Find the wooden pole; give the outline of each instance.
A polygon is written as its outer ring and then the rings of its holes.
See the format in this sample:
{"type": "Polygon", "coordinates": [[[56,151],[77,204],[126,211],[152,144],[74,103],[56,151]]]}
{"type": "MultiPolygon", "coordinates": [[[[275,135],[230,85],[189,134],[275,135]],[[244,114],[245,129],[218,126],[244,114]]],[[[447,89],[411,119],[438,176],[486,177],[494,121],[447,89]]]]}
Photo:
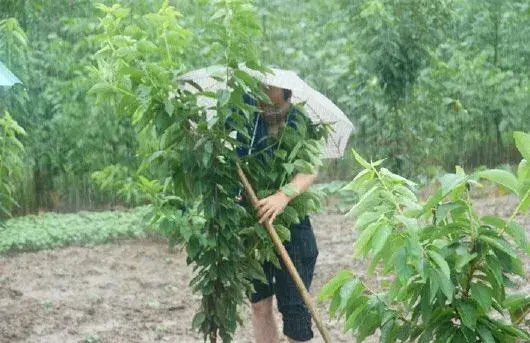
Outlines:
{"type": "MultiPolygon", "coordinates": [[[[275,229],[271,223],[266,222],[264,225],[268,232],[275,246],[280,257],[291,276],[304,302],[308,308],[318,329],[326,343],[331,343],[331,339],[329,333],[325,327],[317,311],[313,301],[293,263],[278,235],[275,229]]],[[[259,201],[251,185],[239,164],[237,164],[237,171],[242,182],[246,192],[250,199],[252,205],[256,210],[259,201]]]]}

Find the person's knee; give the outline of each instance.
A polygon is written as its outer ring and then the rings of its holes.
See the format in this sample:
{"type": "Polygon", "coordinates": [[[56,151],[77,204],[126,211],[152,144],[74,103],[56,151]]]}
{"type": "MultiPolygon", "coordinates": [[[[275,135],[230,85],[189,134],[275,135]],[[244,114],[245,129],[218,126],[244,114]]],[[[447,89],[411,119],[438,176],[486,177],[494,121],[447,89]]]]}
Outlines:
{"type": "Polygon", "coordinates": [[[290,304],[281,306],[279,310],[282,314],[284,327],[283,328],[283,332],[290,340],[290,342],[308,342],[313,338],[313,334],[310,314],[307,308],[300,304],[290,304]]]}
{"type": "Polygon", "coordinates": [[[271,315],[273,311],[273,301],[272,297],[267,297],[269,298],[264,299],[252,304],[251,306],[253,315],[259,317],[263,317],[269,315],[271,315]]]}

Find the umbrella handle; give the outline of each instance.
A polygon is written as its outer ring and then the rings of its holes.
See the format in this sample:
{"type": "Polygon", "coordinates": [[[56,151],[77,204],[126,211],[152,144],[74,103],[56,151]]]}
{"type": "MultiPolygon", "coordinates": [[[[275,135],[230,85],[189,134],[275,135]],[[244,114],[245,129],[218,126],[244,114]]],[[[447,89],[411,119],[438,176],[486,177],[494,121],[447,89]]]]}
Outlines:
{"type": "MultiPolygon", "coordinates": [[[[267,222],[264,225],[268,232],[274,244],[279,255],[291,276],[304,302],[309,309],[315,323],[323,338],[326,343],[331,343],[330,335],[323,323],[317,311],[313,301],[293,263],[278,235],[275,229],[271,223],[267,222]]],[[[239,164],[237,164],[237,171],[242,182],[246,192],[250,198],[251,204],[256,209],[259,201],[251,185],[239,164]]]]}

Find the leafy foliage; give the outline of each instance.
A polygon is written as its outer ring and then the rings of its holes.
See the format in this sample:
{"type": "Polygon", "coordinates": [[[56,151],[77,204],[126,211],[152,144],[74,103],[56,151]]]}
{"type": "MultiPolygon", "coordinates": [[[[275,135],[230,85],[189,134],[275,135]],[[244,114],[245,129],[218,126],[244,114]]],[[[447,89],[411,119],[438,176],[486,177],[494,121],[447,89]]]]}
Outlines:
{"type": "Polygon", "coordinates": [[[93,84],[90,68],[95,47],[93,38],[97,26],[95,10],[91,1],[81,1],[71,8],[67,5],[57,8],[52,1],[25,1],[23,6],[6,4],[2,17],[7,14],[9,18],[1,22],[0,57],[22,80],[23,84],[7,94],[5,103],[12,116],[28,133],[22,140],[27,152],[24,163],[27,167],[23,182],[17,185],[17,200],[21,206],[17,213],[35,212],[40,208],[59,210],[70,210],[95,207],[99,202],[118,202],[114,194],[101,194],[91,178],[91,174],[111,164],[119,163],[126,166],[137,165],[135,157],[136,144],[134,132],[129,119],[111,115],[108,108],[95,108],[85,94],[93,84]]]}
{"type": "MultiPolygon", "coordinates": [[[[98,37],[102,47],[96,54],[100,80],[89,90],[101,103],[112,106],[116,111],[130,116],[137,133],[143,137],[140,147],[142,162],[136,173],[138,189],[149,195],[156,208],[154,221],[174,244],[185,244],[188,263],[193,264],[197,274],[189,285],[202,295],[201,305],[192,325],[213,342],[220,336],[223,341],[230,342],[239,318],[236,311],[252,288],[251,279],[264,277],[261,264],[265,259],[278,263],[273,247],[264,228],[258,225],[248,204],[238,204],[235,199],[240,187],[235,165],[240,162],[262,196],[268,194],[289,182],[295,172],[311,172],[318,164],[319,140],[326,130],[316,130],[315,137],[309,133],[315,131],[303,121],[297,121],[297,131],[288,126],[279,134],[275,155],[259,155],[259,151],[240,161],[234,149],[248,147],[248,142],[241,142],[230,137],[230,131],[235,130],[244,135],[253,122],[256,108],[243,102],[243,94],[252,93],[263,97],[256,80],[238,67],[243,63],[249,67],[262,69],[255,39],[261,33],[255,21],[255,9],[245,1],[217,1],[213,7],[208,28],[202,38],[211,43],[220,54],[226,73],[220,76],[227,82],[227,88],[212,92],[201,90],[189,92],[178,76],[187,70],[186,53],[194,41],[191,33],[180,24],[181,14],[165,2],[157,12],[131,16],[129,10],[120,6],[99,6],[105,15],[101,20],[102,32],[98,37]],[[214,118],[207,115],[207,110],[196,103],[198,94],[217,99],[214,118]]],[[[318,200],[311,192],[296,198],[278,219],[278,232],[283,239],[288,239],[290,225],[318,207],[318,200]]],[[[104,182],[110,178],[103,173],[93,174],[104,182]]],[[[120,168],[114,167],[108,174],[120,173],[120,168]]]]}
{"type": "Polygon", "coordinates": [[[370,260],[370,274],[380,265],[383,273],[393,275],[393,281],[380,292],[371,291],[360,278],[349,272],[341,272],[325,286],[320,295],[321,299],[331,299],[330,312],[333,316],[344,317],[346,330],[355,330],[360,341],[373,334],[378,327],[381,331],[380,342],[410,341],[429,342],[490,342],[512,342],[530,339],[530,334],[517,327],[528,312],[529,299],[527,295],[507,294],[512,278],[517,275],[524,277],[523,263],[517,252],[530,253],[530,247],[525,230],[514,220],[516,213],[528,211],[530,193],[526,155],[530,146],[530,135],[520,132],[515,135],[517,145],[524,156],[517,175],[501,170],[488,170],[467,176],[460,167],[452,174],[447,174],[440,178],[440,185],[434,194],[423,204],[413,193],[414,183],[379,166],[382,161],[368,162],[354,151],[355,158],[364,168],[345,189],[361,197],[351,211],[356,219],[356,228],[360,234],[355,243],[355,255],[370,260]],[[492,216],[481,216],[474,209],[469,195],[470,187],[479,185],[480,179],[488,179],[507,188],[519,197],[520,202],[509,219],[492,216]],[[500,320],[499,316],[511,316],[511,323],[500,320]]]}
{"type": "MultiPolygon", "coordinates": [[[[449,170],[455,164],[471,167],[517,162],[519,158],[510,138],[513,130],[529,130],[528,43],[530,17],[527,1],[494,0],[485,5],[480,0],[394,1],[379,0],[347,1],[342,0],[301,2],[297,0],[255,0],[257,19],[254,23],[255,32],[239,41],[233,36],[219,34],[226,24],[219,20],[210,21],[212,14],[224,15],[216,2],[173,0],[172,4],[184,14],[179,23],[193,34],[193,40],[182,47],[182,65],[189,69],[225,63],[225,45],[258,46],[264,64],[295,70],[307,81],[328,96],[346,112],[357,128],[352,143],[362,154],[373,158],[388,157],[388,167],[407,176],[429,178],[433,168],[449,170]]],[[[0,89],[0,99],[12,116],[29,134],[20,138],[26,149],[24,181],[17,185],[17,214],[35,212],[40,208],[66,211],[95,207],[102,203],[131,201],[131,206],[143,201],[142,197],[118,191],[120,182],[102,192],[99,186],[103,183],[112,184],[111,179],[93,178],[91,174],[116,165],[128,179],[136,179],[143,141],[139,142],[129,116],[116,116],[110,104],[95,104],[88,92],[97,79],[93,67],[97,63],[94,55],[99,48],[98,10],[92,0],[83,0],[58,8],[53,0],[3,0],[0,16],[0,59],[25,82],[8,93],[0,89]]],[[[326,180],[351,176],[354,162],[350,155],[344,160],[327,162],[320,173],[326,180]]],[[[119,0],[121,5],[130,9],[131,16],[139,16],[159,9],[164,0],[141,1],[119,0]]],[[[244,18],[248,10],[240,9],[230,16],[244,18]]],[[[112,170],[106,170],[102,175],[112,176],[112,170]]],[[[108,7],[117,1],[103,1],[108,7]]],[[[258,53],[250,49],[244,53],[252,55],[258,53]]]]}
{"type": "Polygon", "coordinates": [[[4,112],[0,117],[0,218],[11,216],[11,207],[17,204],[15,199],[16,183],[21,179],[23,174],[22,170],[23,166],[22,154],[24,153],[24,147],[18,138],[26,133],[11,117],[8,112],[4,112]]]}
{"type": "MultiPolygon", "coordinates": [[[[299,71],[302,76],[337,103],[357,126],[351,144],[362,153],[375,159],[386,157],[389,169],[413,178],[430,177],[433,165],[450,170],[456,163],[471,168],[483,165],[492,167],[502,163],[516,163],[519,158],[510,138],[514,130],[529,130],[528,100],[529,87],[526,38],[528,34],[528,3],[524,1],[491,1],[486,5],[481,1],[454,0],[426,1],[390,1],[380,0],[346,1],[312,1],[304,4],[294,1],[258,1],[265,33],[263,41],[266,62],[299,71]],[[287,7],[291,9],[288,15],[281,11],[287,7]]],[[[332,178],[350,176],[354,166],[348,157],[344,161],[330,162],[329,172],[332,178]]]]}
{"type": "MultiPolygon", "coordinates": [[[[25,153],[24,145],[21,141],[27,133],[7,111],[11,102],[18,104],[19,106],[24,103],[24,92],[21,91],[19,85],[12,88],[8,88],[0,87],[0,226],[2,223],[2,218],[10,217],[13,205],[18,205],[17,200],[17,187],[24,177],[24,161],[23,157],[25,153]]],[[[0,36],[4,38],[0,40],[0,59],[5,60],[8,65],[23,67],[26,58],[27,46],[27,37],[15,18],[6,19],[0,20],[0,36]]]]}
{"type": "Polygon", "coordinates": [[[99,212],[81,212],[73,214],[65,214],[47,213],[40,215],[33,215],[7,220],[4,227],[0,229],[0,253],[48,249],[66,246],[71,244],[86,245],[107,243],[119,238],[137,238],[144,237],[149,234],[148,227],[148,219],[149,209],[145,207],[140,207],[124,212],[113,211],[99,212]]]}

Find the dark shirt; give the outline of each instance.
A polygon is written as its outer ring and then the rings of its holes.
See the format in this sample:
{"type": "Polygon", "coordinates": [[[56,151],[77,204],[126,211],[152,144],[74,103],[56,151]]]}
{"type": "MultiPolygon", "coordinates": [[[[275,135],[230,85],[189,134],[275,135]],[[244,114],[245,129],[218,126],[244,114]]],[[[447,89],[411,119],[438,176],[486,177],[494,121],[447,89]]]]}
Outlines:
{"type": "MultiPolygon", "coordinates": [[[[244,133],[237,129],[237,139],[241,144],[236,150],[239,157],[243,157],[248,156],[250,151],[252,156],[260,161],[266,163],[263,154],[271,155],[274,153],[274,149],[277,148],[277,144],[271,144],[268,133],[268,123],[261,117],[259,112],[255,111],[252,115],[251,120],[244,128],[244,133]]],[[[310,120],[295,106],[292,104],[287,114],[287,125],[296,129],[299,122],[304,121],[307,126],[310,126],[310,120]]],[[[311,225],[309,215],[299,219],[300,223],[292,226],[291,229],[300,229],[304,230],[311,229],[311,225]]],[[[248,105],[257,106],[257,101],[248,95],[244,95],[244,102],[248,105]]],[[[234,112],[233,115],[242,115],[242,113],[234,112]]],[[[230,119],[231,123],[233,124],[233,118],[230,119]]]]}

